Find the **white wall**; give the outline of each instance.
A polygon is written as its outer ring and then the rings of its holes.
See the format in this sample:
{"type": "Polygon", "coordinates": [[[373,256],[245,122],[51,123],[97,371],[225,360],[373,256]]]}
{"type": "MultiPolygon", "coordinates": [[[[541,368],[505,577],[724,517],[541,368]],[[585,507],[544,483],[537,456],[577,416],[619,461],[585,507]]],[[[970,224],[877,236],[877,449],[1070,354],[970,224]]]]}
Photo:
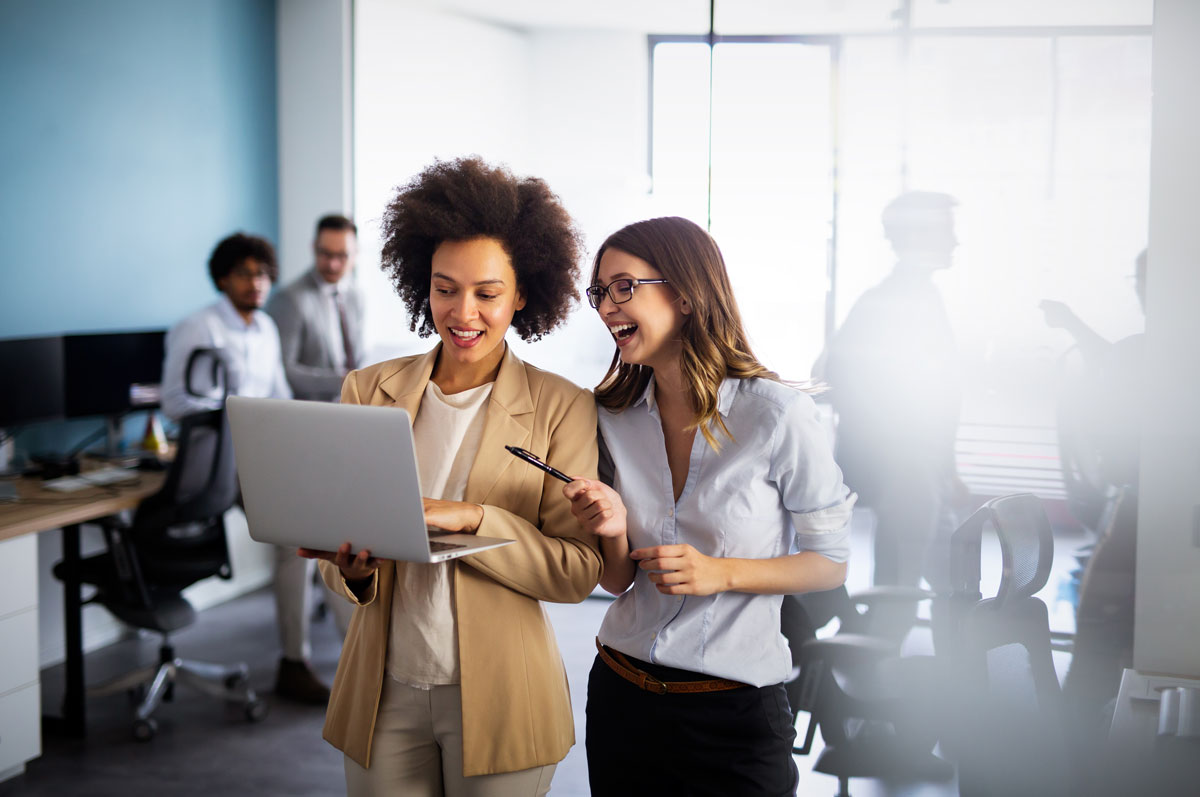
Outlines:
{"type": "MultiPolygon", "coordinates": [[[[648,54],[645,34],[626,31],[516,30],[415,3],[358,0],[355,12],[355,104],[356,196],[360,219],[360,279],[368,295],[368,342],[376,358],[421,351],[433,344],[409,333],[403,307],[378,269],[379,219],[394,190],[436,159],[478,154],[490,161],[507,164],[515,173],[541,176],[560,197],[585,234],[589,256],[610,232],[627,223],[650,215],[646,156],[648,54]]],[[[612,341],[584,304],[563,328],[529,347],[510,335],[515,350],[529,361],[592,387],[611,359],[612,341]]],[[[590,263],[581,263],[585,281],[590,263]]]]}
{"type": "Polygon", "coordinates": [[[276,9],[277,45],[277,91],[279,171],[279,232],[278,251],[282,282],[286,282],[312,265],[311,247],[316,220],[327,213],[342,213],[353,216],[352,121],[352,54],[351,0],[279,0],[276,9]]]}
{"type": "Polygon", "coordinates": [[[528,169],[530,58],[524,34],[406,2],[358,0],[355,6],[355,139],[356,185],[360,244],[359,277],[367,298],[366,336],[372,360],[424,350],[430,345],[409,332],[402,306],[379,269],[379,225],[386,203],[399,187],[434,160],[477,154],[490,161],[506,164],[519,173],[528,169]]]}
{"type": "Polygon", "coordinates": [[[1193,86],[1200,71],[1200,5],[1191,0],[1156,0],[1154,21],[1152,143],[1149,257],[1147,273],[1145,422],[1141,466],[1138,536],[1134,667],[1139,671],[1200,677],[1200,633],[1195,632],[1200,618],[1200,371],[1196,347],[1200,337],[1200,317],[1195,310],[1200,291],[1200,233],[1195,216],[1200,200],[1200,101],[1193,86]]]}
{"type": "MultiPolygon", "coordinates": [[[[533,66],[531,139],[534,145],[532,173],[548,181],[585,234],[586,256],[581,265],[581,289],[588,283],[593,255],[607,236],[624,225],[653,215],[647,170],[649,57],[646,36],[638,32],[546,30],[529,35],[533,66]]],[[[610,334],[583,300],[567,322],[559,331],[531,345],[514,342],[514,350],[526,360],[555,371],[584,386],[593,388],[606,371],[614,349],[610,334]]]]}

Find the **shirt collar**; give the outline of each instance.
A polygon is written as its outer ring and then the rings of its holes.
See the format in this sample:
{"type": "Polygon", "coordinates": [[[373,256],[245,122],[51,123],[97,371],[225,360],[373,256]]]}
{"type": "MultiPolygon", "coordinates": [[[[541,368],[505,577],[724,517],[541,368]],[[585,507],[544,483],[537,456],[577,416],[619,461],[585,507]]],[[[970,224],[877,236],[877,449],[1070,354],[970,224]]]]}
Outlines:
{"type": "Polygon", "coordinates": [[[656,401],[654,396],[655,380],[653,373],[652,373],[642,394],[633,402],[633,406],[637,406],[644,403],[652,414],[657,414],[657,410],[656,401]]]}
{"type": "Polygon", "coordinates": [[[718,412],[724,418],[728,418],[733,401],[740,384],[742,380],[730,377],[726,377],[723,381],[718,392],[718,412]]]}
{"type": "Polygon", "coordinates": [[[251,315],[251,319],[248,324],[237,311],[228,296],[223,293],[219,297],[217,305],[218,313],[225,322],[233,328],[243,330],[248,329],[261,330],[261,310],[254,310],[251,315]]]}
{"type": "MultiPolygon", "coordinates": [[[[718,391],[718,412],[724,418],[728,418],[730,410],[741,380],[733,377],[725,377],[718,391]]],[[[633,406],[645,403],[648,410],[653,414],[657,414],[657,407],[654,394],[655,382],[654,376],[652,373],[645,389],[639,398],[634,401],[633,406]]]]}
{"type": "Polygon", "coordinates": [[[343,279],[336,283],[329,283],[321,276],[314,265],[309,270],[307,275],[312,284],[325,296],[329,297],[333,297],[335,293],[340,293],[344,294],[348,291],[350,275],[346,275],[343,279]],[[344,282],[346,287],[342,286],[344,282]]]}

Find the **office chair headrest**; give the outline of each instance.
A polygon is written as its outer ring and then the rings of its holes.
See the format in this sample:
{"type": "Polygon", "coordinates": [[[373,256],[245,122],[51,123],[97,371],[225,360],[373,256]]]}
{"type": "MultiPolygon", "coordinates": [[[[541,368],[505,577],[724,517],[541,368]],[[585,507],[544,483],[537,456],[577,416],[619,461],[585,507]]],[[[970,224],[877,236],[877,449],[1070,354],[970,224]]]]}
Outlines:
{"type": "Polygon", "coordinates": [[[954,532],[951,538],[951,578],[953,594],[980,600],[981,550],[982,531],[989,523],[994,528],[1001,546],[1003,572],[994,603],[1002,607],[1006,601],[1033,596],[1046,585],[1053,559],[1053,541],[1051,527],[1038,498],[1032,494],[1024,493],[1000,497],[988,501],[954,532]]]}

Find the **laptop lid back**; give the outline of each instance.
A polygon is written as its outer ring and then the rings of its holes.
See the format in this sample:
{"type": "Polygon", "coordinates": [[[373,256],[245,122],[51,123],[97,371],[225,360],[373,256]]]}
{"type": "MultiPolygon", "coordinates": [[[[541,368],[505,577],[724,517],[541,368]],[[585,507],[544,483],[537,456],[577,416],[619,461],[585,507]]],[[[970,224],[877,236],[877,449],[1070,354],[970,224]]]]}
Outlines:
{"type": "Polygon", "coordinates": [[[355,551],[365,548],[378,557],[410,561],[429,561],[430,555],[409,414],[401,408],[240,397],[232,396],[226,402],[250,535],[258,541],[332,551],[348,540],[355,551]]]}

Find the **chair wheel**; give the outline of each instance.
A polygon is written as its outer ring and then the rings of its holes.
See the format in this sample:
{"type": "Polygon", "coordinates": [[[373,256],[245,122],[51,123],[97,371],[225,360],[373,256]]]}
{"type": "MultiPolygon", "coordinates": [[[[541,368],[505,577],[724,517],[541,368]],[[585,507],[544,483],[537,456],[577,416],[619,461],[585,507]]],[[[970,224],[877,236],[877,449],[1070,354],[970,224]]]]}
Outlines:
{"type": "Polygon", "coordinates": [[[148,742],[155,736],[157,729],[157,722],[152,718],[134,720],[133,733],[135,739],[139,742],[148,742]]]}
{"type": "Polygon", "coordinates": [[[263,721],[266,717],[268,713],[268,706],[265,701],[257,698],[246,703],[244,710],[245,716],[248,722],[257,723],[263,721]]]}

